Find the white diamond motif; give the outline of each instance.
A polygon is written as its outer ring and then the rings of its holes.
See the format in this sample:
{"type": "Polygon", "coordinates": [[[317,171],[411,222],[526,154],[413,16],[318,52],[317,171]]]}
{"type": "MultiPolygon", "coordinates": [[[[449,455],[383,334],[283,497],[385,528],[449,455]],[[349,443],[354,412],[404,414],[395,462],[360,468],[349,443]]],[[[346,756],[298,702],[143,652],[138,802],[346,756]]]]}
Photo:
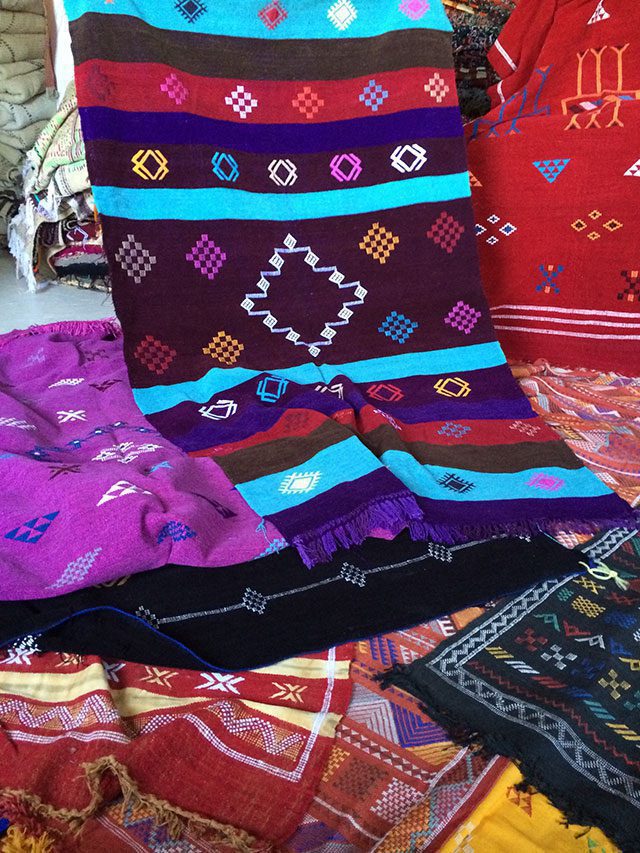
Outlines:
{"type": "Polygon", "coordinates": [[[399,145],[393,152],[390,157],[392,166],[401,173],[408,173],[418,171],[424,166],[427,161],[426,150],[421,146],[417,144],[399,145]]]}
{"type": "Polygon", "coordinates": [[[252,95],[243,85],[238,85],[231,95],[225,97],[225,103],[233,108],[233,110],[240,115],[240,118],[244,119],[253,112],[258,105],[258,101],[252,95]]]}

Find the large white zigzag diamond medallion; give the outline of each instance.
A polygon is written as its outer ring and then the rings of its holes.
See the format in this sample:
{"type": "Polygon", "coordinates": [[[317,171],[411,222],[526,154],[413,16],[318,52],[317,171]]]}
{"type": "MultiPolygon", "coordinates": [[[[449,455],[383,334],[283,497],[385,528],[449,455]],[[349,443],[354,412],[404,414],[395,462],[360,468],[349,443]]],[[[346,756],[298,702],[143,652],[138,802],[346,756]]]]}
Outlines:
{"type": "Polygon", "coordinates": [[[275,334],[284,334],[294,345],[307,347],[311,356],[315,357],[320,354],[320,347],[331,345],[336,332],[336,327],[348,325],[354,307],[363,304],[368,291],[358,282],[343,283],[345,277],[335,266],[323,267],[318,266],[319,258],[314,254],[309,246],[297,247],[297,240],[289,233],[283,242],[283,246],[275,248],[274,253],[269,262],[274,270],[261,271],[261,278],[257,283],[260,293],[247,293],[241,305],[250,316],[263,316],[262,322],[275,334]],[[295,254],[305,254],[304,261],[315,274],[326,274],[330,282],[336,285],[340,290],[351,289],[354,299],[343,303],[335,321],[325,323],[318,340],[312,342],[302,341],[300,333],[290,326],[279,326],[279,320],[268,310],[255,310],[255,301],[267,298],[271,279],[279,277],[287,256],[295,254]]]}

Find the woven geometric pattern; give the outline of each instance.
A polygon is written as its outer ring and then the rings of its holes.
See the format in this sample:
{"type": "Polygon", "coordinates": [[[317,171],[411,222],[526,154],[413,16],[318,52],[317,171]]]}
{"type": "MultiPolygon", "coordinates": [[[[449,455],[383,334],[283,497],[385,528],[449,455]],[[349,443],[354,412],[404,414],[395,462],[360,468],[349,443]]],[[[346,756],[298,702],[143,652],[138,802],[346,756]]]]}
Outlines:
{"type": "Polygon", "coordinates": [[[382,264],[386,263],[392,252],[399,243],[401,239],[375,221],[358,246],[382,264]]]}
{"type": "Polygon", "coordinates": [[[389,96],[389,92],[380,84],[377,83],[375,79],[370,79],[359,96],[359,100],[372,110],[373,112],[377,112],[379,108],[389,96]]]}
{"type": "Polygon", "coordinates": [[[430,8],[429,0],[401,0],[399,7],[399,10],[409,18],[414,21],[416,21],[423,17],[430,8]]]}
{"type": "Polygon", "coordinates": [[[444,100],[450,91],[450,87],[437,71],[429,80],[424,87],[425,92],[439,104],[444,100]]]}
{"type": "Polygon", "coordinates": [[[327,16],[332,23],[338,30],[342,31],[346,30],[357,17],[357,9],[350,0],[337,0],[328,8],[327,16]]]}
{"type": "Polygon", "coordinates": [[[159,375],[163,374],[169,367],[177,354],[173,348],[155,338],[153,335],[147,334],[140,342],[134,351],[134,356],[146,367],[151,371],[159,375]]]}
{"type": "Polygon", "coordinates": [[[189,23],[195,23],[207,10],[207,5],[199,0],[176,0],[175,7],[189,23]]]}
{"type": "Polygon", "coordinates": [[[239,169],[238,164],[235,158],[225,152],[217,152],[213,155],[212,162],[212,169],[214,174],[223,181],[228,182],[235,182],[239,176],[239,169]]]}
{"type": "Polygon", "coordinates": [[[210,280],[213,280],[220,270],[227,257],[226,253],[218,247],[210,237],[206,234],[202,234],[190,251],[185,256],[187,260],[191,261],[200,272],[210,280]]]}
{"type": "Polygon", "coordinates": [[[115,255],[117,261],[129,277],[133,279],[135,283],[139,284],[151,270],[153,265],[157,263],[156,257],[143,247],[141,243],[135,239],[134,235],[129,234],[126,239],[122,243],[115,255]]]}
{"type": "Polygon", "coordinates": [[[283,21],[287,18],[287,12],[279,0],[273,0],[257,12],[259,17],[269,30],[273,30],[283,21]]]}
{"type": "Polygon", "coordinates": [[[246,90],[243,85],[238,85],[229,95],[225,97],[225,103],[232,107],[233,111],[239,115],[241,119],[244,119],[253,112],[258,105],[258,101],[253,96],[250,91],[246,90]]]}
{"type": "Polygon", "coordinates": [[[459,223],[456,219],[444,210],[438,217],[426,234],[436,244],[449,254],[453,252],[455,248],[458,244],[465,230],[464,226],[459,223]]]}
{"type": "Polygon", "coordinates": [[[418,323],[412,321],[403,314],[394,310],[388,315],[380,326],[378,331],[400,344],[404,344],[418,327],[418,323]]]}
{"type": "Polygon", "coordinates": [[[172,71],[160,85],[160,90],[168,95],[168,97],[175,102],[177,106],[181,106],[187,99],[189,95],[189,91],[184,84],[176,74],[172,71]]]}
{"type": "Polygon", "coordinates": [[[476,325],[482,313],[461,300],[459,300],[444,319],[445,323],[468,335],[476,325]]]}
{"type": "Polygon", "coordinates": [[[292,102],[293,106],[297,108],[307,119],[311,120],[318,114],[325,103],[321,97],[308,86],[304,86],[302,90],[295,97],[292,102]]]}
{"type": "Polygon", "coordinates": [[[232,365],[237,361],[241,353],[244,349],[244,345],[228,334],[224,330],[218,332],[212,339],[208,345],[202,350],[205,355],[211,355],[211,357],[225,364],[232,365]]]}
{"type": "Polygon", "coordinates": [[[145,180],[158,181],[163,181],[169,171],[166,157],[158,150],[146,149],[148,150],[140,149],[132,158],[133,167],[132,171],[145,180]]]}

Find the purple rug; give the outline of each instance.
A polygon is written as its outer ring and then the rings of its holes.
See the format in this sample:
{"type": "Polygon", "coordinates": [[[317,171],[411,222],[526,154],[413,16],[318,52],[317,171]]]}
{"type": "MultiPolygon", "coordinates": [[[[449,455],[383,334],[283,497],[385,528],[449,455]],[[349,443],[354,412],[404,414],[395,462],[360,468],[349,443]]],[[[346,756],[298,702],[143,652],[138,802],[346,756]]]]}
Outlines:
{"type": "Polygon", "coordinates": [[[187,457],[149,425],[134,403],[125,367],[120,329],[114,320],[85,323],[62,323],[13,332],[0,338],[0,586],[4,600],[53,596],[170,563],[214,567],[245,562],[286,545],[276,529],[253,512],[212,459],[187,457]]]}

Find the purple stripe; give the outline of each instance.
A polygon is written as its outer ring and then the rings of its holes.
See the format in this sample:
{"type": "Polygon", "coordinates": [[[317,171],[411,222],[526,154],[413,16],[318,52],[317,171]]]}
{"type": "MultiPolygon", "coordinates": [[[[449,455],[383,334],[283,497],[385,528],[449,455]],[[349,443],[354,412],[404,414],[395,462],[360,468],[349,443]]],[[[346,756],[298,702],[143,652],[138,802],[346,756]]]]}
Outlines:
{"type": "Polygon", "coordinates": [[[539,499],[460,502],[450,501],[438,501],[422,497],[415,498],[424,513],[426,523],[453,528],[463,528],[476,525],[507,525],[512,522],[544,522],[547,526],[555,521],[571,521],[570,530],[578,530],[574,523],[584,520],[615,519],[622,525],[627,514],[629,523],[633,521],[633,511],[613,493],[604,496],[572,498],[550,498],[548,494],[541,491],[539,499]]]}
{"type": "Polygon", "coordinates": [[[80,108],[82,130],[86,140],[111,139],[144,145],[163,144],[207,144],[253,152],[307,153],[334,150],[338,144],[343,149],[395,142],[399,139],[417,137],[458,137],[463,133],[459,111],[455,107],[416,109],[393,114],[312,125],[296,124],[267,125],[259,124],[247,124],[211,119],[189,114],[128,112],[99,107],[80,108]]]}

